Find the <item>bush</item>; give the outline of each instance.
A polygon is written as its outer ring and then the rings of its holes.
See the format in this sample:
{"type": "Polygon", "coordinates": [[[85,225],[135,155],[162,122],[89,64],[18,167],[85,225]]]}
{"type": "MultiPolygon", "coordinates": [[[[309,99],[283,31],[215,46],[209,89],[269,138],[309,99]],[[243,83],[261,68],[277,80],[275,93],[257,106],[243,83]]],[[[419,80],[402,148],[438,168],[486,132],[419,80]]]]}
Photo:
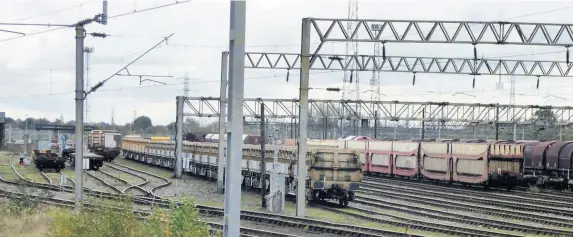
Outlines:
{"type": "Polygon", "coordinates": [[[107,201],[95,200],[91,202],[99,206],[104,205],[104,207],[86,209],[78,215],[74,214],[73,210],[65,209],[61,209],[56,212],[54,216],[54,220],[51,225],[46,236],[57,237],[106,237],[111,236],[134,237],[180,237],[203,236],[210,236],[208,225],[200,221],[198,217],[198,212],[194,205],[194,200],[191,198],[183,198],[178,201],[182,204],[175,206],[172,202],[170,210],[164,210],[160,208],[154,208],[151,214],[142,222],[138,214],[133,213],[133,207],[132,200],[128,199],[120,201],[107,201]]]}

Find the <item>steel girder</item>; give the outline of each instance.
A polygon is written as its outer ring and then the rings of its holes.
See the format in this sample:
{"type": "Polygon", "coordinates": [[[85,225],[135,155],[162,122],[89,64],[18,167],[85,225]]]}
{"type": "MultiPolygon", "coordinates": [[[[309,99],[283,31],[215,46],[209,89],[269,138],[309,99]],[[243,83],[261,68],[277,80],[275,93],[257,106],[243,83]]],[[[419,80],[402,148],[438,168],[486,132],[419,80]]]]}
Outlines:
{"type": "Polygon", "coordinates": [[[344,42],[348,41],[369,42],[379,42],[384,43],[389,42],[412,43],[454,43],[465,44],[526,45],[549,46],[573,46],[573,24],[541,23],[510,22],[502,21],[439,21],[417,20],[390,20],[310,18],[313,27],[322,43],[335,41],[344,42]],[[345,24],[350,21],[355,22],[354,29],[348,31],[345,24]]]}
{"type": "MultiPolygon", "coordinates": [[[[515,60],[493,59],[444,58],[436,57],[383,56],[363,55],[347,55],[325,54],[316,54],[311,61],[311,70],[339,70],[343,71],[352,69],[352,63],[355,63],[357,70],[364,71],[403,72],[478,75],[490,75],[539,76],[562,77],[573,76],[572,63],[557,61],[515,60]]],[[[300,54],[294,53],[277,53],[247,52],[245,56],[245,68],[282,69],[300,69],[300,54]]]]}
{"type": "MultiPolygon", "coordinates": [[[[442,122],[485,123],[496,122],[496,116],[499,123],[532,124],[532,120],[536,118],[536,114],[551,114],[556,120],[554,125],[570,125],[573,121],[573,107],[560,107],[529,105],[514,105],[466,103],[432,102],[373,101],[315,100],[309,100],[310,118],[346,119],[350,120],[363,119],[373,119],[395,121],[438,121],[442,122]]],[[[244,98],[244,118],[259,117],[261,103],[265,103],[265,117],[270,118],[298,118],[298,99],[282,99],[244,98]]],[[[219,117],[219,97],[187,97],[186,103],[189,108],[185,110],[184,116],[211,117],[219,117]]]]}

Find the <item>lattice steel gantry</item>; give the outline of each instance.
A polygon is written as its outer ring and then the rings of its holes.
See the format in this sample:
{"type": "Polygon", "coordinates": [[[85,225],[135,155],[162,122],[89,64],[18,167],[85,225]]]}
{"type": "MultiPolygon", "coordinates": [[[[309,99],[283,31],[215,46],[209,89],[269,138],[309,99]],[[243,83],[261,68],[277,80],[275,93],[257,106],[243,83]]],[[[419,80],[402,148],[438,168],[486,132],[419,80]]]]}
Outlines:
{"type": "MultiPolygon", "coordinates": [[[[510,124],[514,123],[521,124],[532,124],[539,111],[550,111],[557,121],[555,125],[567,126],[573,124],[573,107],[565,106],[558,107],[548,106],[526,105],[490,104],[436,102],[375,101],[319,100],[309,100],[309,119],[347,119],[351,120],[370,119],[397,121],[435,121],[469,123],[487,123],[494,122],[510,124]],[[372,108],[376,108],[379,112],[377,116],[372,108]],[[496,116],[497,108],[499,108],[499,116],[496,116]],[[425,115],[421,112],[425,110],[425,115]]],[[[264,102],[265,116],[272,118],[298,118],[299,103],[297,99],[244,98],[243,117],[260,118],[260,107],[264,102]]],[[[218,117],[220,113],[218,97],[192,97],[187,99],[186,103],[190,112],[184,114],[185,116],[208,117],[218,117]]]]}
{"type": "MultiPolygon", "coordinates": [[[[313,59],[310,63],[310,70],[350,70],[351,65],[350,62],[339,60],[333,60],[333,58],[342,58],[347,57],[354,62],[360,71],[402,72],[419,73],[456,74],[473,75],[492,75],[497,76],[501,75],[522,76],[564,77],[573,76],[573,63],[562,61],[523,60],[490,59],[484,58],[480,59],[464,58],[424,57],[402,56],[347,55],[331,54],[314,54],[313,59]]],[[[300,54],[294,53],[277,53],[247,52],[245,56],[245,68],[273,69],[283,69],[288,70],[301,68],[300,54]]]]}
{"type": "MultiPolygon", "coordinates": [[[[348,70],[352,62],[358,64],[358,70],[365,71],[423,72],[430,73],[485,75],[548,76],[566,77],[571,75],[571,65],[568,59],[564,62],[556,61],[538,61],[486,59],[452,59],[421,57],[404,57],[390,56],[386,58],[366,55],[352,55],[350,61],[332,60],[329,56],[343,58],[348,55],[322,55],[318,53],[325,42],[338,42],[419,43],[451,43],[476,45],[481,44],[502,44],[570,47],[573,43],[573,24],[565,24],[502,22],[443,21],[378,20],[308,18],[302,18],[301,48],[300,54],[280,54],[262,53],[256,63],[250,59],[253,53],[247,53],[247,68],[294,69],[300,69],[300,97],[292,103],[293,108],[287,116],[298,117],[299,132],[298,149],[299,154],[306,154],[306,148],[308,117],[320,115],[320,106],[332,107],[334,102],[308,100],[309,70],[348,70]],[[313,27],[321,42],[311,55],[310,45],[311,31],[313,27]],[[343,22],[354,21],[356,26],[354,30],[345,30],[343,22]],[[379,30],[375,34],[370,28],[373,23],[381,25],[379,30]],[[398,31],[397,24],[407,24],[406,29],[398,31]],[[381,38],[386,32],[390,32],[391,38],[381,38]],[[278,60],[284,60],[286,66],[279,66],[278,60]],[[271,55],[277,55],[277,60],[270,60],[271,55]],[[292,56],[294,60],[288,61],[287,56],[292,56]],[[267,67],[261,65],[266,59],[267,67]],[[448,31],[452,25],[454,30],[448,31]],[[364,30],[365,34],[357,33],[364,30]],[[539,36],[544,40],[538,41],[539,36]]],[[[491,121],[492,107],[495,115],[503,119],[510,107],[515,114],[507,122],[528,122],[517,118],[525,119],[529,117],[521,114],[531,114],[536,109],[552,110],[563,124],[570,124],[570,107],[552,108],[521,108],[520,112],[515,111],[518,106],[511,107],[502,105],[490,106],[435,103],[416,107],[415,103],[410,102],[384,105],[379,104],[369,105],[380,110],[388,110],[377,116],[372,116],[372,110],[361,101],[343,101],[335,111],[342,110],[341,114],[332,117],[341,118],[351,116],[363,118],[396,120],[404,117],[401,113],[408,110],[406,119],[414,120],[423,110],[428,114],[424,119],[429,118],[448,119],[452,121],[475,122],[491,121]]],[[[304,216],[304,188],[299,188],[297,192],[297,215],[304,216]]],[[[222,69],[221,97],[226,96],[226,64],[222,69]]],[[[186,115],[203,115],[202,106],[194,112],[186,115]]],[[[303,165],[299,165],[299,174],[302,178],[306,174],[303,165]]],[[[299,179],[299,186],[304,187],[304,179],[299,179]]],[[[203,105],[213,110],[214,105],[203,105]]],[[[277,102],[276,107],[285,106],[277,102]]],[[[225,99],[218,102],[224,105],[225,99]]],[[[205,99],[198,99],[203,103],[205,99]]]]}

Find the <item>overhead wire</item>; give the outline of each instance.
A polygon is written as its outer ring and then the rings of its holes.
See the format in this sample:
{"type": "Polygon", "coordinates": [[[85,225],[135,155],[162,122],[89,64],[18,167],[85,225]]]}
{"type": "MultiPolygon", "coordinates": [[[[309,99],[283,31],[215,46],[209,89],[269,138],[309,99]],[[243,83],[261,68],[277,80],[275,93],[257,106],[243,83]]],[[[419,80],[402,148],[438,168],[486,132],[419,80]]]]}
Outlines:
{"type": "MultiPolygon", "coordinates": [[[[108,16],[108,19],[111,19],[129,15],[148,11],[162,8],[175,5],[191,2],[191,0],[188,0],[184,1],[177,1],[174,3],[167,4],[154,7],[147,8],[142,10],[124,13],[112,16],[108,16]]],[[[58,30],[66,28],[70,28],[66,26],[61,26],[63,27],[59,27],[47,30],[30,33],[28,33],[25,35],[13,37],[12,38],[0,39],[0,43],[6,42],[12,40],[30,36],[41,34],[58,30]]]]}
{"type": "Polygon", "coordinates": [[[68,10],[78,7],[84,6],[85,5],[91,2],[93,2],[96,0],[90,0],[81,3],[66,7],[55,10],[50,11],[36,15],[22,18],[12,20],[15,21],[23,21],[32,19],[44,16],[50,15],[68,10]]]}
{"type": "MultiPolygon", "coordinates": [[[[102,89],[101,92],[110,91],[118,91],[135,89],[152,88],[162,87],[179,86],[186,84],[184,83],[171,83],[173,84],[143,86],[125,87],[114,88],[106,89],[102,89]]],[[[74,91],[70,92],[63,92],[47,94],[34,94],[30,95],[22,96],[0,97],[0,100],[14,99],[18,99],[36,97],[50,96],[67,95],[73,95],[74,91]]],[[[458,92],[463,93],[477,94],[483,92],[500,92],[496,89],[488,90],[482,90],[455,91],[448,91],[452,93],[458,92]]],[[[246,80],[255,80],[273,78],[283,78],[286,74],[282,75],[264,76],[244,78],[246,80]]],[[[191,81],[190,84],[220,83],[220,80],[200,80],[198,81],[191,81]]],[[[440,93],[428,92],[421,92],[419,93],[409,93],[409,95],[425,95],[438,94],[440,93]]],[[[324,71],[320,72],[311,72],[310,74],[316,75],[317,74],[324,74],[338,72],[336,71],[324,71]]],[[[564,86],[544,87],[545,88],[568,88],[573,87],[573,85],[568,86],[564,86]]],[[[386,96],[403,96],[403,94],[399,94],[389,95],[386,96]]],[[[570,95],[568,94],[558,94],[552,93],[555,95],[570,95]]],[[[293,75],[301,75],[299,74],[290,74],[293,75]]]]}

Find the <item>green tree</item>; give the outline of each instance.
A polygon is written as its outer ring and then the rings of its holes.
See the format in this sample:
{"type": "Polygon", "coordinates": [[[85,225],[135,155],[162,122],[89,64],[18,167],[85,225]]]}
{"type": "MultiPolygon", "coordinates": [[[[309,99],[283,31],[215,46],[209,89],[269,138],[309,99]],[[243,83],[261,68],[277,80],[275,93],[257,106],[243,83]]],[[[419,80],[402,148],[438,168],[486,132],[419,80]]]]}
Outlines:
{"type": "Polygon", "coordinates": [[[133,122],[133,129],[136,130],[146,130],[151,127],[153,126],[152,121],[149,117],[145,116],[138,116],[133,122]]]}

